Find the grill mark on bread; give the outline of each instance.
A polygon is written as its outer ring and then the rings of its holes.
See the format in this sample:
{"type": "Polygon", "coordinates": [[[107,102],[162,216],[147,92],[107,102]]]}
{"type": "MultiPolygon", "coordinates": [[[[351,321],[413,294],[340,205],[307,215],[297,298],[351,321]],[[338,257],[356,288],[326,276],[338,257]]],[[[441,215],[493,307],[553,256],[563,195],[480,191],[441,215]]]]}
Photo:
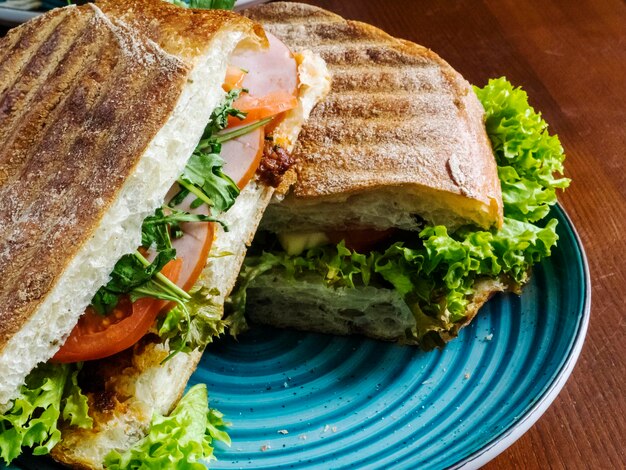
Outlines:
{"type": "Polygon", "coordinates": [[[439,112],[439,108],[428,92],[422,93],[413,100],[394,100],[392,92],[384,91],[382,92],[369,92],[365,93],[355,92],[349,94],[334,94],[330,96],[316,108],[316,115],[320,118],[324,119],[339,115],[348,116],[355,119],[383,119],[395,120],[399,115],[410,118],[427,115],[432,115],[439,112]]]}
{"type": "Polygon", "coordinates": [[[381,44],[378,43],[360,48],[352,44],[348,44],[344,47],[340,45],[326,45],[315,49],[330,66],[341,64],[355,63],[360,65],[364,64],[390,66],[396,64],[418,66],[427,66],[431,65],[422,57],[414,57],[406,54],[401,51],[393,49],[391,44],[381,44]]]}
{"type": "MultiPolygon", "coordinates": [[[[76,38],[81,36],[87,24],[87,19],[79,15],[74,21],[68,21],[66,17],[39,46],[21,70],[15,81],[0,100],[0,117],[6,125],[4,129],[9,128],[13,123],[21,118],[23,113],[27,110],[37,89],[56,68],[67,52],[74,44],[76,38]]],[[[3,141],[6,137],[0,133],[0,137],[3,141]]]]}
{"type": "Polygon", "coordinates": [[[410,94],[415,96],[427,93],[431,99],[441,98],[441,94],[437,91],[441,81],[437,67],[407,68],[396,71],[375,69],[351,71],[333,71],[333,95],[339,94],[349,99],[346,93],[360,93],[365,98],[369,93],[385,92],[396,95],[400,99],[406,99],[405,95],[410,94]]]}
{"type": "MultiPolygon", "coordinates": [[[[46,129],[54,119],[55,110],[63,109],[61,103],[82,80],[82,76],[76,75],[81,71],[87,73],[83,60],[91,55],[98,48],[89,42],[94,39],[89,23],[81,16],[74,20],[83,24],[77,35],[72,34],[76,28],[67,24],[67,31],[59,27],[46,41],[46,55],[51,59],[48,64],[33,68],[31,77],[21,76],[23,82],[14,88],[21,94],[21,100],[15,101],[10,114],[0,114],[3,125],[0,129],[0,139],[4,144],[0,151],[0,166],[6,178],[0,177],[0,183],[6,184],[23,179],[27,170],[27,157],[39,144],[46,129]],[[71,35],[53,51],[48,47],[56,41],[50,41],[52,37],[60,38],[65,34],[71,35]]],[[[33,59],[27,68],[33,65],[33,59]]],[[[8,94],[15,94],[13,90],[8,94]]],[[[97,62],[93,60],[94,67],[97,62]]]]}
{"type": "MultiPolygon", "coordinates": [[[[0,293],[0,346],[18,330],[42,301],[63,272],[63,268],[79,249],[97,224],[100,216],[110,204],[152,138],[165,122],[181,91],[189,69],[180,61],[167,57],[154,45],[137,43],[139,55],[134,56],[124,49],[119,31],[113,30],[88,6],[79,12],[88,19],[89,26],[82,37],[74,41],[67,62],[72,63],[72,52],[100,50],[108,57],[105,67],[114,67],[112,73],[93,73],[95,69],[105,72],[95,60],[91,62],[83,57],[83,69],[56,78],[73,82],[70,92],[54,106],[54,98],[47,97],[54,111],[46,117],[47,125],[44,130],[17,125],[18,136],[11,144],[37,141],[14,167],[3,173],[5,177],[17,174],[24,176],[0,188],[0,276],[3,280],[3,289],[0,293]],[[82,78],[89,75],[92,80],[75,80],[77,74],[82,78]]],[[[9,145],[5,153],[12,155],[14,145],[9,145]]],[[[81,25],[71,15],[74,27],[81,25]]]]}
{"type": "MultiPolygon", "coordinates": [[[[421,116],[408,122],[398,122],[386,118],[372,119],[353,116],[354,123],[368,124],[361,127],[359,131],[355,133],[355,126],[345,127],[345,119],[328,117],[324,123],[317,121],[303,129],[301,139],[314,137],[325,144],[315,151],[324,152],[326,146],[331,145],[339,146],[343,145],[360,144],[368,147],[368,155],[376,151],[377,147],[399,143],[408,145],[414,142],[439,142],[442,137],[446,139],[445,145],[439,144],[439,149],[443,152],[448,149],[453,150],[455,145],[460,144],[460,140],[455,136],[450,136],[447,129],[441,125],[445,120],[435,114],[421,116]]],[[[316,160],[315,155],[302,155],[298,151],[298,158],[302,157],[313,164],[316,160]]],[[[372,159],[368,158],[363,161],[372,159]]]]}
{"type": "Polygon", "coordinates": [[[35,21],[27,23],[23,28],[17,28],[9,32],[9,37],[14,39],[3,38],[0,42],[0,53],[3,57],[0,63],[0,96],[3,96],[6,91],[10,89],[13,83],[18,79],[20,72],[30,59],[33,51],[38,49],[54,31],[59,24],[65,20],[72,10],[56,10],[51,16],[50,20],[45,22],[36,17],[35,21]]]}

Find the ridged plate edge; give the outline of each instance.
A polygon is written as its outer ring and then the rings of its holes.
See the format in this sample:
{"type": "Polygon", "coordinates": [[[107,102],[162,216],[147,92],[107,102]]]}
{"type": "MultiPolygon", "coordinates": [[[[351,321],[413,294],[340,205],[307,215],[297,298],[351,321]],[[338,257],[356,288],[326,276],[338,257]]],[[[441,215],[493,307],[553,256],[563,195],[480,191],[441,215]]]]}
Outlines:
{"type": "Polygon", "coordinates": [[[582,350],[589,322],[591,309],[591,282],[588,261],[581,239],[570,217],[560,203],[556,205],[568,225],[568,229],[574,237],[581,258],[584,275],[584,304],[580,326],[572,343],[569,354],[551,384],[538,399],[534,405],[521,416],[519,420],[513,423],[485,446],[449,468],[465,470],[479,468],[489,462],[507,449],[532,427],[551,405],[565,385],[575,366],[582,350]]]}

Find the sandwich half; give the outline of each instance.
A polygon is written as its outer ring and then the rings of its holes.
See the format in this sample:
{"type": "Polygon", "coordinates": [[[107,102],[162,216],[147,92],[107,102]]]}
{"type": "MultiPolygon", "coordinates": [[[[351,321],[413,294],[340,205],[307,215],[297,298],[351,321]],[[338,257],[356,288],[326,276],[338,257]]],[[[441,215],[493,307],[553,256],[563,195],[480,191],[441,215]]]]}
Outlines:
{"type": "Polygon", "coordinates": [[[254,322],[335,334],[358,334],[430,348],[443,345],[471,321],[480,307],[497,291],[518,291],[527,280],[531,266],[547,255],[556,242],[555,221],[541,221],[556,201],[555,190],[567,186],[569,180],[555,176],[562,171],[563,151],[556,137],[548,135],[545,122],[528,104],[526,94],[503,79],[493,81],[483,89],[475,89],[435,53],[419,45],[397,39],[370,25],[346,20],[320,8],[294,3],[274,3],[249,9],[246,14],[294,48],[307,43],[326,60],[332,76],[332,90],[306,123],[294,152],[298,179],[290,194],[270,205],[242,272],[239,286],[231,301],[234,334],[246,327],[243,311],[254,322]]]}
{"type": "Polygon", "coordinates": [[[35,455],[52,451],[58,461],[82,468],[123,467],[136,457],[158,465],[191,465],[190,459],[210,456],[209,442],[220,435],[209,421],[205,390],[195,390],[169,418],[206,344],[223,331],[222,308],[265,206],[293,163],[289,154],[304,119],[328,87],[324,62],[309,52],[293,53],[256,23],[230,12],[183,9],[157,0],[105,0],[97,4],[57,9],[13,30],[0,40],[0,120],[3,146],[0,150],[0,363],[0,457],[8,463],[19,454],[21,446],[33,447],[35,455]],[[182,434],[168,436],[179,454],[163,443],[153,446],[153,434],[165,438],[163,423],[169,419],[184,427],[182,434]],[[180,424],[197,412],[196,427],[180,424]],[[161,427],[149,434],[156,421],[161,427]]]}

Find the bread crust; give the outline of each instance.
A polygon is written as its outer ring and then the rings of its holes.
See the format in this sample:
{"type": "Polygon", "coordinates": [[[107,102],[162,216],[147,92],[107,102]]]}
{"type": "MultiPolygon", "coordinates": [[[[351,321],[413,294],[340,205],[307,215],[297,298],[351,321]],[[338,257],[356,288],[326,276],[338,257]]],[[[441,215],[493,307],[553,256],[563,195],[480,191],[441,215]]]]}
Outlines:
{"type": "Polygon", "coordinates": [[[495,161],[483,124],[483,110],[471,87],[450,65],[429,49],[407,41],[397,39],[370,25],[345,19],[314,6],[277,2],[249,9],[245,13],[292,47],[309,47],[325,59],[333,76],[332,89],[326,100],[318,106],[304,127],[293,155],[298,159],[298,181],[286,201],[297,212],[299,203],[344,201],[352,195],[394,186],[399,193],[410,192],[429,200],[443,203],[452,211],[464,212],[469,220],[485,227],[502,224],[502,199],[495,161]]]}
{"type": "Polygon", "coordinates": [[[268,45],[263,28],[259,23],[247,21],[239,15],[227,10],[200,10],[181,8],[163,1],[147,0],[135,0],[128,2],[117,0],[100,0],[96,3],[106,15],[128,25],[134,30],[158,44],[163,50],[188,62],[193,62],[210,48],[212,39],[221,31],[241,31],[247,35],[246,40],[263,47],[268,45]]]}

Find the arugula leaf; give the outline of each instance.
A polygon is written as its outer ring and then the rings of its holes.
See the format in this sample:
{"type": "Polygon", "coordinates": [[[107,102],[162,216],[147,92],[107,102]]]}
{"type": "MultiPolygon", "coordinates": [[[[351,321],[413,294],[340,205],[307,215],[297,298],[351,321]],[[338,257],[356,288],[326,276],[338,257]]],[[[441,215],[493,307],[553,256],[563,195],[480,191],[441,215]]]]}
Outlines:
{"type": "Polygon", "coordinates": [[[172,208],[182,203],[185,198],[189,195],[190,191],[184,187],[181,187],[180,189],[167,205],[168,207],[172,208]]]}
{"type": "Polygon", "coordinates": [[[125,255],[117,262],[110,276],[109,282],[98,290],[91,303],[92,307],[100,314],[105,315],[109,313],[114,309],[118,302],[120,295],[127,294],[146,284],[170,261],[176,257],[176,250],[172,248],[160,251],[152,263],[147,266],[142,262],[141,257],[138,253],[125,255]]]}
{"type": "Polygon", "coordinates": [[[220,224],[228,232],[228,227],[224,222],[214,217],[202,214],[195,214],[173,208],[172,206],[165,208],[160,208],[155,211],[155,215],[147,217],[142,224],[142,246],[147,249],[153,247],[158,251],[162,251],[172,249],[171,237],[177,238],[181,238],[184,234],[180,226],[181,223],[199,222],[215,222],[220,224]],[[164,211],[167,210],[167,215],[164,211]]]}
{"type": "Polygon", "coordinates": [[[139,441],[130,449],[122,454],[113,450],[105,457],[104,466],[110,470],[141,469],[191,469],[203,470],[207,467],[198,460],[213,460],[213,445],[215,441],[221,441],[230,446],[230,439],[223,429],[226,425],[222,414],[209,408],[206,385],[200,384],[191,387],[170,415],[165,417],[157,413],[153,415],[148,435],[139,441]]]}
{"type": "Polygon", "coordinates": [[[214,214],[219,214],[229,209],[234,203],[240,191],[235,182],[221,170],[225,161],[217,154],[211,153],[194,152],[187,164],[183,173],[178,181],[187,189],[195,194],[211,207],[214,214]]]}
{"type": "Polygon", "coordinates": [[[172,208],[168,208],[168,215],[164,213],[163,209],[159,209],[155,215],[146,218],[143,223],[143,227],[149,227],[169,225],[175,225],[186,222],[216,222],[222,225],[226,230],[227,228],[222,221],[214,217],[202,214],[196,214],[172,208]]]}
{"type": "Polygon", "coordinates": [[[222,144],[228,141],[247,134],[258,128],[265,126],[273,120],[275,116],[271,116],[255,122],[242,126],[240,126],[232,130],[215,134],[213,137],[214,142],[218,144],[222,144]]]}
{"type": "MultiPolygon", "coordinates": [[[[232,206],[240,191],[235,182],[222,171],[224,161],[219,155],[221,143],[227,139],[216,134],[228,126],[228,117],[233,116],[243,120],[247,114],[233,107],[233,103],[239,96],[242,90],[234,89],[228,93],[222,105],[214,110],[204,131],[202,138],[193,154],[187,163],[186,167],[178,182],[182,188],[169,203],[170,207],[180,204],[191,191],[197,198],[191,207],[197,207],[203,203],[212,208],[214,214],[218,214],[227,210],[232,206]]],[[[238,130],[239,134],[249,132],[259,126],[258,122],[254,123],[242,130],[238,130]]]]}
{"type": "Polygon", "coordinates": [[[163,208],[158,208],[153,216],[150,216],[145,219],[142,224],[142,246],[147,249],[148,249],[154,246],[157,251],[168,250],[173,249],[171,241],[170,232],[167,223],[163,222],[159,223],[165,216],[163,208]]]}
{"type": "Polygon", "coordinates": [[[200,145],[202,145],[203,141],[210,138],[228,126],[228,117],[232,116],[241,120],[245,119],[247,113],[241,111],[233,107],[233,103],[240,95],[242,91],[241,89],[233,89],[227,93],[223,104],[214,110],[211,115],[208,123],[204,131],[200,145]]]}
{"type": "Polygon", "coordinates": [[[222,309],[220,304],[213,299],[220,293],[218,291],[200,287],[189,291],[191,298],[185,305],[186,309],[178,306],[170,310],[165,317],[158,320],[158,334],[164,341],[169,339],[169,347],[172,352],[166,360],[178,352],[190,352],[194,350],[203,348],[208,344],[212,342],[214,337],[218,337],[224,333],[226,325],[226,321],[222,319],[222,309]]]}
{"type": "Polygon", "coordinates": [[[61,435],[58,425],[59,418],[69,421],[70,425],[86,428],[92,428],[92,421],[87,412],[86,398],[79,389],[76,379],[80,366],[47,363],[40,365],[30,373],[21,389],[18,397],[13,401],[9,410],[0,415],[0,457],[7,465],[21,454],[23,446],[32,448],[34,456],[47,454],[59,442],[61,435]]]}

